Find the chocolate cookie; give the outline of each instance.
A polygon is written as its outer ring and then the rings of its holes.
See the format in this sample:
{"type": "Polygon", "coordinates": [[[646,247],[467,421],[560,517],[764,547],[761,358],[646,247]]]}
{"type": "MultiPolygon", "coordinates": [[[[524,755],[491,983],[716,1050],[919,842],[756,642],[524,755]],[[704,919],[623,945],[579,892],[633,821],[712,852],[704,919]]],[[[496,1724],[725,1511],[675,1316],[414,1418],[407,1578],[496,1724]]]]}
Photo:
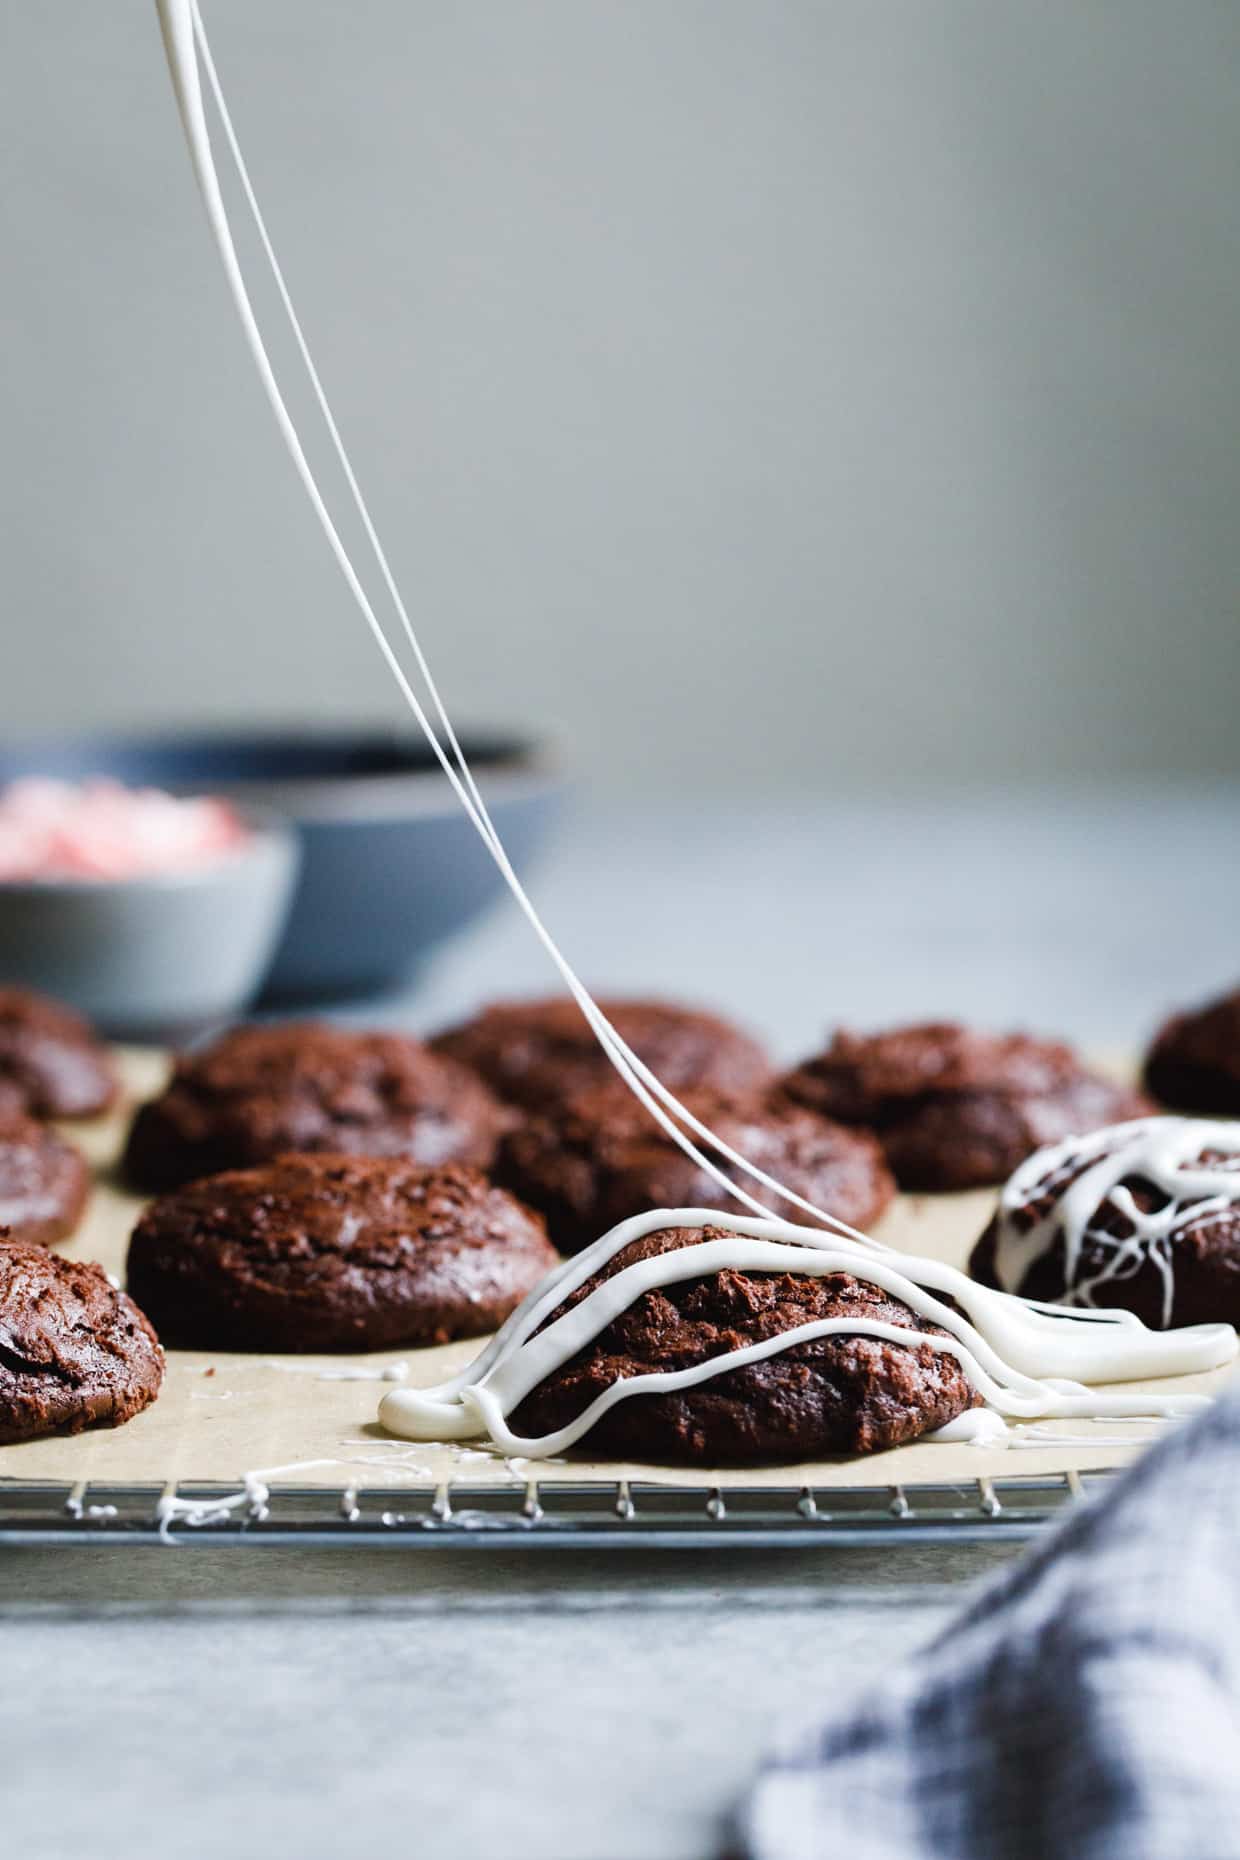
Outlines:
{"type": "Polygon", "coordinates": [[[493,1156],[506,1116],[472,1072],[434,1054],[412,1038],[393,1033],[352,1031],[323,1024],[289,1024],[235,1028],[204,1050],[180,1057],[165,1093],[140,1108],[130,1132],[123,1163],[124,1174],[138,1188],[157,1193],[225,1169],[251,1166],[290,1150],[401,1157],[429,1167],[453,1160],[485,1166],[493,1156]]]}
{"type": "Polygon", "coordinates": [[[441,1343],[494,1330],[557,1261],[540,1220],[476,1170],[454,1164],[426,1170],[404,1160],[292,1154],[257,1168],[218,1175],[183,1188],[148,1206],[131,1237],[127,1282],[169,1340],[192,1347],[308,1351],[358,1350],[441,1343]]]}
{"type": "MultiPolygon", "coordinates": [[[[660,1394],[636,1394],[616,1403],[585,1436],[580,1449],[592,1455],[697,1465],[776,1464],[885,1449],[907,1443],[977,1405],[973,1390],[955,1357],[928,1344],[905,1345],[866,1335],[845,1333],[820,1337],[682,1389],[660,1394]]],[[[846,1272],[825,1276],[724,1270],[643,1293],[593,1341],[535,1387],[511,1414],[511,1427],[524,1438],[546,1435],[568,1424],[617,1380],[660,1371],[677,1371],[820,1319],[856,1317],[929,1332],[937,1330],[900,1301],[846,1272]]],[[[573,1308],[605,1279],[649,1256],[726,1235],[726,1227],[660,1230],[630,1244],[564,1302],[559,1311],[573,1308]]]]}
{"type": "MultiPolygon", "coordinates": [[[[500,1098],[529,1109],[574,1101],[582,1091],[616,1075],[575,1001],[564,997],[493,1004],[467,1023],[444,1032],[431,1042],[433,1049],[473,1068],[500,1098]]],[[[761,1046],[745,1033],[714,1015],[657,1001],[613,999],[598,1004],[636,1056],[672,1091],[699,1086],[743,1094],[760,1087],[770,1074],[770,1061],[761,1046]]]]}
{"type": "Polygon", "coordinates": [[[90,1172],[84,1159],[73,1145],[35,1120],[15,1113],[0,1113],[0,1228],[14,1240],[49,1246],[73,1233],[81,1218],[90,1190],[90,1172]]]}
{"type": "Polygon", "coordinates": [[[1036,1147],[1074,1133],[1145,1114],[1151,1107],[1141,1095],[1089,1071],[1069,1046],[1020,1034],[997,1036],[973,1032],[953,1023],[926,1023],[866,1036],[840,1030],[826,1050],[782,1078],[779,1089],[790,1099],[846,1123],[858,1123],[875,1129],[896,1179],[906,1190],[958,1190],[1000,1183],[1036,1147]]]}
{"type": "MultiPolygon", "coordinates": [[[[552,1239],[562,1252],[576,1252],[637,1212],[661,1208],[740,1209],[740,1204],[682,1152],[618,1078],[584,1091],[562,1109],[532,1114],[504,1140],[497,1169],[499,1179],[546,1217],[552,1239]]],[[[733,1149],[797,1194],[853,1226],[863,1227],[879,1218],[896,1191],[877,1141],[866,1132],[851,1130],[790,1102],[749,1101],[692,1089],[682,1094],[682,1103],[733,1149]]],[[[777,1213],[796,1220],[810,1218],[751,1180],[703,1142],[697,1145],[716,1157],[729,1176],[777,1213]]]]}
{"type": "Polygon", "coordinates": [[[974,1250],[969,1269],[978,1281],[1045,1303],[1130,1310],[1152,1329],[1222,1321],[1240,1326],[1240,1125],[1175,1118],[1148,1118],[1050,1146],[1029,1157],[1004,1188],[997,1211],[974,1250]]]}
{"type": "Polygon", "coordinates": [[[121,1425],[156,1399],[163,1377],[163,1354],[151,1325],[130,1298],[112,1286],[101,1266],[66,1259],[37,1246],[11,1240],[0,1245],[0,1442],[9,1443],[61,1431],[76,1433],[95,1425],[121,1425]]]}
{"type": "Polygon", "coordinates": [[[1195,1010],[1169,1018],[1157,1034],[1145,1062],[1144,1081],[1147,1090],[1159,1101],[1180,1110],[1227,1116],[1240,1115],[1240,989],[1195,1010]]]}
{"type": "Polygon", "coordinates": [[[85,1020],[56,1001],[22,988],[0,988],[0,1113],[17,1112],[41,1118],[85,1118],[107,1111],[118,1095],[119,1081],[111,1056],[85,1020]]]}

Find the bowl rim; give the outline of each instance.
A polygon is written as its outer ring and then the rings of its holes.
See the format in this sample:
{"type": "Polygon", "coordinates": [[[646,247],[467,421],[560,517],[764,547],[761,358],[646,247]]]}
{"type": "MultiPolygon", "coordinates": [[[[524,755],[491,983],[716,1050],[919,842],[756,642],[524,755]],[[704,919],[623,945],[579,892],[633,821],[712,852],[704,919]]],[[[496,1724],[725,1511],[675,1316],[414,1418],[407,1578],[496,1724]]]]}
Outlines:
{"type": "MultiPolygon", "coordinates": [[[[211,777],[193,783],[151,776],[151,783],[174,793],[217,796],[233,803],[240,812],[267,813],[294,831],[304,825],[430,820],[464,812],[440,765],[432,765],[379,772],[211,777]]],[[[120,752],[176,752],[191,744],[202,747],[238,745],[370,746],[398,750],[423,743],[419,732],[380,722],[353,727],[286,724],[210,727],[175,731],[114,731],[79,739],[102,756],[120,752]]],[[[565,782],[562,750],[554,739],[475,724],[457,733],[467,754],[488,756],[475,773],[486,800],[504,803],[554,791],[565,782]]],[[[41,755],[53,756],[74,740],[43,737],[13,744],[11,755],[37,763],[41,755]]],[[[86,880],[51,880],[48,884],[87,886],[86,880]]]]}
{"type": "Polygon", "coordinates": [[[96,898],[104,894],[163,894],[204,888],[257,855],[265,857],[275,848],[297,867],[300,857],[295,826],[273,810],[229,801],[248,832],[244,839],[189,868],[135,874],[126,877],[54,875],[22,879],[0,879],[0,899],[21,895],[96,898]]]}

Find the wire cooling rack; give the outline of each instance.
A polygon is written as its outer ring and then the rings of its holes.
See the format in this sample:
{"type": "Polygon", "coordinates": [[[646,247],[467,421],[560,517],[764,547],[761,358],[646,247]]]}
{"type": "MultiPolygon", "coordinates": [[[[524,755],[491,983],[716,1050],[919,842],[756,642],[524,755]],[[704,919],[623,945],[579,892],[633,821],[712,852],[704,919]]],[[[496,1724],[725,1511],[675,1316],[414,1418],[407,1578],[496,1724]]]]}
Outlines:
{"type": "Polygon", "coordinates": [[[1024,1540],[1037,1532],[1114,1474],[1070,1471],[1052,1476],[982,1478],[958,1484],[844,1488],[674,1486],[623,1481],[574,1484],[527,1482],[518,1486],[421,1485],[369,1487],[238,1486],[184,1482],[162,1486],[0,1482],[0,1545],[83,1546],[151,1544],[400,1547],[572,1548],[729,1546],[759,1548],[1024,1540]]]}

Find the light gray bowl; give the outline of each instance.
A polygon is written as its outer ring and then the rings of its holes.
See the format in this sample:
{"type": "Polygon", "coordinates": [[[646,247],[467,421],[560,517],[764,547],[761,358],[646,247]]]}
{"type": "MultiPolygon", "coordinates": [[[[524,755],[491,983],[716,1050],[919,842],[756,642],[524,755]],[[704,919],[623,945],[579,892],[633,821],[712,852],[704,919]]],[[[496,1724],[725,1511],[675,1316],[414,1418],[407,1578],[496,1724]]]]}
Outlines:
{"type": "Polygon", "coordinates": [[[241,1012],[257,994],[284,925],[298,869],[297,836],[285,825],[241,811],[251,831],[249,839],[212,862],[185,872],[123,880],[52,880],[0,883],[0,982],[34,987],[73,1005],[112,1037],[145,1041],[178,1041],[241,1012]]]}

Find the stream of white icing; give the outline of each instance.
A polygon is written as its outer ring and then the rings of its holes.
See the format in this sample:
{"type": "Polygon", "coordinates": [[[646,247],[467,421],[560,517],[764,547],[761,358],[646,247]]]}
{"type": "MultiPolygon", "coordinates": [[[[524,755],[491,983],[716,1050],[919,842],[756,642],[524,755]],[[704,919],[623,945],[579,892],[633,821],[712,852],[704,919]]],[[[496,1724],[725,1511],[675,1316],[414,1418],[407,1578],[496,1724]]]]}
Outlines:
{"type": "MultiPolygon", "coordinates": [[[[1128,1312],[1071,1313],[987,1289],[943,1262],[875,1250],[818,1230],[770,1218],[721,1216],[703,1209],[649,1211],[634,1217],[546,1276],[473,1363],[451,1380],[430,1389],[394,1389],[380,1404],[380,1421],[390,1431],[405,1438],[445,1440],[487,1435],[503,1452],[537,1459],[569,1450],[617,1403],[640,1394],[672,1393],[826,1335],[865,1335],[905,1345],[927,1344],[956,1358],[988,1410],[1010,1421],[1184,1414],[1202,1403],[1198,1396],[1097,1392],[1083,1384],[1131,1382],[1214,1369],[1236,1356],[1237,1335],[1229,1325],[1204,1325],[1165,1334],[1150,1331],[1128,1312]],[[507,1419],[533,1389],[582,1349],[645,1292],[722,1270],[819,1276],[841,1272],[864,1278],[948,1334],[940,1335],[854,1315],[811,1322],[686,1368],[619,1379],[558,1431],[532,1439],[514,1434],[507,1419]],[[627,1244],[662,1228],[695,1228],[725,1224],[729,1234],[641,1259],[607,1278],[570,1310],[545,1323],[570,1294],[605,1267],[627,1244]]],[[[950,1438],[972,1438],[994,1421],[962,1417],[950,1438]]]]}
{"type": "MultiPolygon", "coordinates": [[[[737,1152],[688,1111],[621,1039],[556,945],[511,866],[445,708],[365,504],[274,253],[216,75],[197,0],[156,0],[171,76],[196,178],[237,313],[278,428],[338,567],[385,662],[463,809],[617,1073],[671,1139],[730,1196],[760,1218],[736,1218],[733,1238],[647,1261],[653,1285],[714,1264],[744,1264],[754,1270],[851,1271],[882,1285],[951,1334],[924,1340],[955,1354],[994,1412],[1022,1417],[1179,1412],[1190,1398],[1095,1397],[1062,1375],[1106,1382],[1217,1366],[1236,1352],[1235,1332],[1218,1325],[1159,1339],[1120,1313],[1070,1321],[989,1292],[934,1262],[907,1260],[789,1190],[737,1152]],[[199,59],[212,91],[243,192],[328,434],[435,720],[418,698],[326,506],[271,364],[238,260],[213,158],[200,85],[199,59]],[[767,1207],[725,1171],[721,1156],[752,1183],[823,1223],[829,1234],[770,1219],[767,1207]],[[948,1289],[974,1321],[963,1318],[929,1294],[948,1289]],[[1071,1343],[1062,1326],[1075,1324],[1071,1343]]],[[[717,1213],[655,1212],[625,1224],[544,1281],[464,1378],[437,1391],[389,1393],[382,1417],[393,1430],[424,1438],[432,1410],[434,1439],[488,1433],[529,1457],[545,1457],[582,1436],[600,1412],[637,1391],[684,1386],[831,1331],[860,1331],[909,1344],[921,1333],[851,1320],[807,1326],[673,1376],[639,1377],[611,1389],[570,1428],[539,1442],[521,1442],[506,1428],[505,1416],[546,1369],[532,1375],[530,1365],[558,1360],[545,1339],[588,1338],[602,1328],[617,1296],[636,1297],[645,1286],[627,1270],[534,1340],[529,1334],[557,1301],[628,1239],[671,1221],[718,1221],[717,1213]]],[[[986,1425],[961,1419],[964,1430],[986,1425]]]]}
{"type": "Polygon", "coordinates": [[[1092,1307],[1102,1286],[1134,1277],[1147,1263],[1161,1275],[1163,1327],[1170,1325],[1174,1300],[1176,1242],[1183,1230],[1235,1215],[1240,1198],[1240,1123],[1173,1117],[1151,1117],[1065,1140],[1037,1151],[1018,1168],[1002,1191],[997,1217],[995,1275],[1002,1289],[1016,1293],[1033,1266],[1060,1240],[1064,1251],[1064,1303],[1092,1307]],[[1147,1212],[1139,1208],[1126,1181],[1146,1181],[1165,1198],[1163,1206],[1147,1212]],[[1122,1216],[1130,1231],[1118,1236],[1098,1224],[1106,1206],[1122,1216]],[[1019,1218],[1031,1202],[1049,1197],[1048,1211],[1034,1224],[1025,1228],[1019,1218]],[[1197,1161],[1207,1149],[1225,1159],[1207,1166],[1197,1161]],[[1098,1263],[1092,1270],[1085,1267],[1086,1250],[1098,1263]]]}
{"type": "Polygon", "coordinates": [[[864,1241],[854,1229],[792,1191],[745,1158],[690,1112],[624,1042],[562,954],[518,879],[495,828],[441,698],[376,531],[316,369],[269,236],[230,117],[196,0],[156,0],[170,71],[193,168],[232,297],[263,388],[288,451],[340,571],[391,674],[472,825],[481,837],[512,895],[617,1072],[658,1124],[733,1199],[760,1215],[770,1210],[723,1170],[716,1158],[693,1143],[689,1130],[760,1187],[839,1232],[864,1241]],[[243,192],[328,435],[444,742],[439,736],[396,655],[327,508],[280,387],[251,304],[223,200],[205,116],[198,66],[200,56],[243,192]]]}

